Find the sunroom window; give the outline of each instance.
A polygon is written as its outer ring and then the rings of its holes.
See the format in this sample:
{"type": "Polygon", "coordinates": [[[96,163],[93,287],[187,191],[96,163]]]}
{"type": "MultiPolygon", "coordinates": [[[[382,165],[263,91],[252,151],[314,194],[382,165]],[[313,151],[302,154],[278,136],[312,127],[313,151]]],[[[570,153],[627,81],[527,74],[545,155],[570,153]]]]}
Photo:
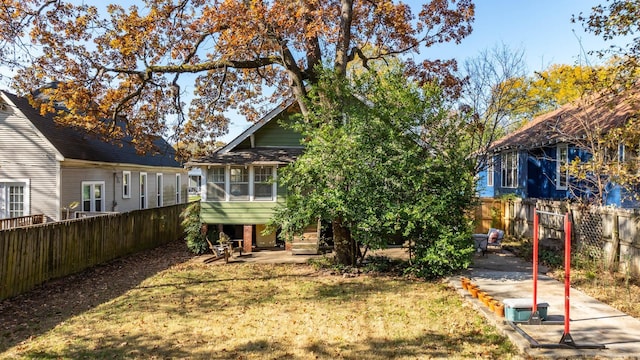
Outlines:
{"type": "Polygon", "coordinates": [[[273,185],[272,181],[273,175],[273,167],[269,166],[262,166],[254,168],[254,200],[262,201],[266,201],[273,200],[273,185]]]}
{"type": "Polygon", "coordinates": [[[249,172],[248,168],[242,167],[230,167],[230,200],[249,200],[249,172]]]}
{"type": "Polygon", "coordinates": [[[210,169],[209,169],[207,177],[207,192],[208,198],[214,201],[224,201],[226,192],[225,191],[225,167],[215,167],[210,169]]]}

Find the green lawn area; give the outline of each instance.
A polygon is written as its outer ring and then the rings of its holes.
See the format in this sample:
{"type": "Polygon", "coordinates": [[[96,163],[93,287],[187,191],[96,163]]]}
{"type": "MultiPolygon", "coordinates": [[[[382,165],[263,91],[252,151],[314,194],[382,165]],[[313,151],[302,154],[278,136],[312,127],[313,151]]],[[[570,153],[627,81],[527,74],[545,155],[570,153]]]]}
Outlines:
{"type": "MultiPolygon", "coordinates": [[[[160,271],[145,273],[143,258],[118,267],[137,265],[142,273],[127,289],[118,289],[111,297],[101,293],[104,289],[97,287],[94,302],[76,297],[91,298],[91,290],[69,288],[65,305],[52,311],[68,314],[53,323],[46,322],[56,314],[39,313],[57,300],[35,299],[34,320],[20,320],[14,330],[18,332],[33,329],[31,334],[0,333],[0,358],[89,359],[155,358],[224,359],[397,359],[436,358],[517,358],[515,348],[454,291],[441,281],[427,282],[394,277],[364,275],[345,277],[317,270],[308,265],[241,264],[205,264],[194,261],[177,262],[160,271]],[[75,310],[65,313],[65,307],[74,306],[75,310]]],[[[104,274],[106,270],[82,276],[87,280],[77,286],[85,286],[100,276],[115,282],[125,276],[104,274]]],[[[5,306],[1,311],[14,311],[5,306]]]]}

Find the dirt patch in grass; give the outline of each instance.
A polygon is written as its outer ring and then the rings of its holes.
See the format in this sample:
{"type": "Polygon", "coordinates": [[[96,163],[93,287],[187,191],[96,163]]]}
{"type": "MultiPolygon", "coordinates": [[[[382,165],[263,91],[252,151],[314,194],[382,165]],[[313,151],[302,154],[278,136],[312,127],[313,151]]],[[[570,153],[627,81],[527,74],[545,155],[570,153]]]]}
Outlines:
{"type": "Polygon", "coordinates": [[[115,262],[75,276],[56,281],[28,294],[0,303],[0,321],[5,325],[0,342],[0,357],[31,358],[182,358],[205,359],[366,359],[465,358],[514,358],[517,350],[443,282],[422,281],[393,276],[359,274],[352,277],[328,274],[305,264],[241,264],[212,265],[190,260],[181,242],[158,249],[115,262]]]}

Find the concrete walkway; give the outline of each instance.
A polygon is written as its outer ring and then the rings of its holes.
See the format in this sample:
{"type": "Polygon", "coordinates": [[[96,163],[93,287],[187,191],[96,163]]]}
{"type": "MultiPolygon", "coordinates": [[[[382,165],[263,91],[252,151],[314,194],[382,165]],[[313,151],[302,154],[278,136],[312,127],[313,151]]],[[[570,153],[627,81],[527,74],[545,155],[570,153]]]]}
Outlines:
{"type": "MultiPolygon", "coordinates": [[[[565,349],[532,347],[537,345],[559,344],[564,332],[564,284],[540,273],[538,279],[538,303],[545,302],[549,304],[547,311],[549,320],[541,325],[530,325],[518,324],[516,329],[507,323],[504,318],[497,316],[478,300],[472,297],[468,291],[462,289],[460,277],[451,277],[449,281],[467,301],[474,305],[485,317],[511,339],[527,358],[546,359],[584,358],[589,359],[640,359],[640,321],[588,296],[577,289],[570,288],[570,327],[569,332],[576,346],[593,345],[604,345],[605,349],[565,349]]],[[[533,274],[531,264],[504,251],[500,253],[489,253],[484,256],[475,255],[473,267],[464,274],[492,297],[501,301],[505,299],[532,298],[533,284],[533,274]]]]}

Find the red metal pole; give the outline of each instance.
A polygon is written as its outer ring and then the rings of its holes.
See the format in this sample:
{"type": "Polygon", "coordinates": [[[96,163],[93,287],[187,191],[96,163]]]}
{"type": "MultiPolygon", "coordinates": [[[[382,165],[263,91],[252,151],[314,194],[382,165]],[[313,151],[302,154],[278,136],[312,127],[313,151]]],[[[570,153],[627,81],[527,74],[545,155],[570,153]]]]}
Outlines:
{"type": "Polygon", "coordinates": [[[537,311],[537,292],[538,270],[538,253],[539,231],[539,217],[537,209],[538,208],[534,208],[533,241],[533,296],[532,315],[537,311]]]}
{"type": "Polygon", "coordinates": [[[564,302],[565,308],[564,331],[565,335],[570,333],[570,328],[569,324],[570,318],[570,278],[571,256],[571,224],[569,218],[569,213],[567,212],[564,219],[565,239],[565,303],[564,302]]]}

